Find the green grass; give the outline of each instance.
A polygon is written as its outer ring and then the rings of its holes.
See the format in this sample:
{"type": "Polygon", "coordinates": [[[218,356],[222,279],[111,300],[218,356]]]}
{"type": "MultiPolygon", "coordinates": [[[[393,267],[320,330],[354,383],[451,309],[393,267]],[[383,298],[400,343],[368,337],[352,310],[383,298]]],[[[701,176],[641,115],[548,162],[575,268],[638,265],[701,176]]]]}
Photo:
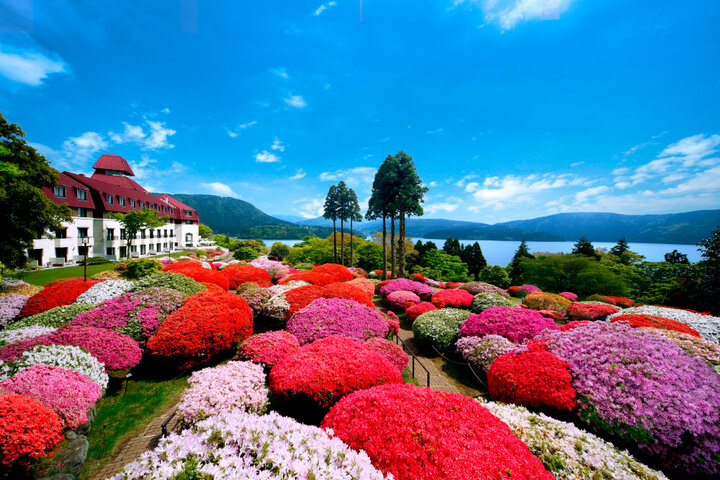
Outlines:
{"type": "MultiPolygon", "coordinates": [[[[66,267],[48,269],[43,269],[30,272],[23,272],[17,277],[33,285],[40,286],[44,286],[56,280],[67,278],[83,276],[83,265],[78,266],[66,267]]],[[[105,264],[87,266],[87,276],[89,277],[97,273],[112,269],[114,265],[113,261],[105,264]]]]}
{"type": "Polygon", "coordinates": [[[420,386],[419,382],[414,378],[412,377],[411,368],[409,364],[408,367],[407,365],[402,373],[403,383],[406,384],[412,384],[418,386],[420,386]]]}
{"type": "Polygon", "coordinates": [[[187,381],[188,375],[176,379],[164,380],[138,380],[130,381],[126,393],[123,385],[117,391],[102,397],[97,403],[97,413],[91,429],[88,435],[89,449],[85,466],[80,478],[85,479],[93,478],[95,472],[100,470],[126,440],[140,434],[151,419],[169,409],[172,404],[177,400],[188,385],[187,381]]]}

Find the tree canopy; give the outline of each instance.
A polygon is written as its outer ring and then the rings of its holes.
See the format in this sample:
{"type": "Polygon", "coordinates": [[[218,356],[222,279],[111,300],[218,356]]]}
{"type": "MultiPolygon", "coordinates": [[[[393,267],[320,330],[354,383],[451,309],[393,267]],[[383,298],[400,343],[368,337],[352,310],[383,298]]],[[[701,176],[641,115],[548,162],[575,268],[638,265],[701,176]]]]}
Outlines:
{"type": "Polygon", "coordinates": [[[117,220],[125,227],[127,242],[127,257],[130,257],[132,242],[136,238],[137,234],[140,230],[159,227],[165,225],[170,217],[159,217],[154,209],[145,208],[141,210],[131,210],[126,213],[111,213],[110,217],[117,220]]]}

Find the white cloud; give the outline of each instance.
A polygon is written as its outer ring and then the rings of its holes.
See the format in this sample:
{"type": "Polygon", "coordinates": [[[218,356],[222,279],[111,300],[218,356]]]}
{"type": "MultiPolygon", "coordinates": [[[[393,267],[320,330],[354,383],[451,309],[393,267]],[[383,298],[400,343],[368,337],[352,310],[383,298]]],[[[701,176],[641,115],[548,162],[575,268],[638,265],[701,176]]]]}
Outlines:
{"type": "Polygon", "coordinates": [[[467,181],[478,177],[478,175],[474,174],[468,174],[470,175],[466,175],[459,180],[455,182],[455,186],[460,188],[464,187],[467,181]]]}
{"type": "Polygon", "coordinates": [[[133,125],[123,121],[124,129],[122,133],[109,132],[108,135],[113,142],[119,144],[130,143],[140,145],[143,150],[148,150],[169,149],[175,146],[168,142],[168,137],[175,135],[177,131],[165,127],[165,122],[146,120],[145,123],[148,128],[146,132],[144,125],[133,125]]]}
{"type": "Polygon", "coordinates": [[[436,129],[427,131],[426,134],[433,135],[438,134],[443,132],[445,130],[442,128],[438,128],[436,129]]]}
{"type": "Polygon", "coordinates": [[[431,215],[441,211],[448,212],[453,212],[458,208],[459,204],[448,203],[444,202],[437,203],[425,205],[424,204],[423,209],[426,214],[431,215]]]}
{"type": "Polygon", "coordinates": [[[171,110],[168,108],[166,107],[161,110],[161,113],[167,114],[171,113],[171,110]]]}
{"type": "Polygon", "coordinates": [[[281,158],[274,154],[267,151],[268,150],[263,150],[263,151],[255,155],[255,161],[259,163],[272,163],[279,162],[281,158]]]}
{"type": "Polygon", "coordinates": [[[332,0],[328,2],[320,5],[313,13],[314,16],[318,16],[320,15],[329,8],[337,5],[337,1],[332,0]]]}
{"type": "Polygon", "coordinates": [[[365,184],[372,184],[377,171],[378,170],[372,167],[353,167],[355,168],[337,170],[333,172],[322,172],[318,178],[322,181],[330,181],[332,182],[342,180],[351,186],[359,186],[365,184]]]}
{"type": "Polygon", "coordinates": [[[284,102],[290,106],[296,108],[304,108],[308,105],[307,104],[303,97],[299,95],[291,95],[291,96],[284,99],[284,102]]]}
{"type": "Polygon", "coordinates": [[[285,150],[285,146],[282,144],[281,140],[277,137],[275,137],[272,145],[270,148],[273,150],[277,151],[282,152],[285,150]]]}
{"type": "Polygon", "coordinates": [[[487,177],[481,184],[474,182],[466,187],[466,191],[471,192],[474,199],[479,202],[479,207],[505,208],[507,204],[531,202],[536,194],[547,191],[581,184],[586,180],[569,175],[541,174],[532,174],[523,176],[509,175],[502,177],[487,177]]]}
{"type": "Polygon", "coordinates": [[[228,134],[231,138],[234,138],[244,131],[254,126],[259,122],[255,121],[250,121],[250,122],[243,124],[238,125],[235,129],[230,129],[226,130],[228,134]]]}
{"type": "Polygon", "coordinates": [[[305,177],[306,176],[306,172],[301,168],[296,171],[296,174],[288,178],[288,179],[292,181],[301,179],[305,177]]]}
{"type": "Polygon", "coordinates": [[[63,60],[56,55],[51,58],[39,52],[30,50],[13,52],[0,50],[0,75],[4,76],[12,81],[32,86],[40,86],[49,75],[56,73],[68,73],[67,66],[63,60]]]}
{"type": "Polygon", "coordinates": [[[585,202],[589,198],[594,197],[609,190],[609,187],[605,186],[596,186],[598,187],[593,187],[579,192],[575,194],[575,198],[576,202],[585,202]]]}
{"type": "Polygon", "coordinates": [[[226,184],[219,182],[211,182],[209,183],[201,183],[201,186],[210,191],[221,196],[224,196],[236,198],[240,198],[240,195],[233,191],[231,187],[226,184]]]}
{"type": "Polygon", "coordinates": [[[292,202],[295,207],[295,211],[301,216],[305,218],[315,218],[321,216],[323,213],[324,197],[305,197],[292,202]]]}
{"type": "Polygon", "coordinates": [[[559,19],[560,15],[566,11],[574,2],[574,0],[454,0],[452,5],[456,6],[465,3],[480,4],[485,15],[486,22],[493,22],[499,24],[502,29],[507,30],[511,29],[521,22],[538,19],[559,19]]]}
{"type": "Polygon", "coordinates": [[[584,161],[577,161],[579,162],[574,162],[570,164],[570,167],[574,168],[581,165],[585,163],[584,161]]]}
{"type": "Polygon", "coordinates": [[[184,173],[188,170],[187,166],[174,160],[169,168],[162,168],[158,166],[158,161],[150,157],[146,154],[142,154],[140,160],[129,160],[132,169],[135,174],[136,180],[151,180],[163,182],[165,180],[184,173]]]}
{"type": "Polygon", "coordinates": [[[438,185],[436,181],[433,181],[429,182],[428,186],[432,188],[432,187],[436,187],[438,185]]]}

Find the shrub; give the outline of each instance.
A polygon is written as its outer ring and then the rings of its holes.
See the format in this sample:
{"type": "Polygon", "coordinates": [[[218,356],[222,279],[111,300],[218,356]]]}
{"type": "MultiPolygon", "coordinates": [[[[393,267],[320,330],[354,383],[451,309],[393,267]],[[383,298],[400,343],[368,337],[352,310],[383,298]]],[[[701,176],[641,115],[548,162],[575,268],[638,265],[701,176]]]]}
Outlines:
{"type": "Polygon", "coordinates": [[[41,402],[27,396],[10,393],[4,393],[0,391],[0,418],[4,420],[0,422],[0,463],[7,467],[22,465],[26,466],[36,459],[51,455],[54,448],[63,438],[61,421],[55,412],[41,402]]]}
{"type": "Polygon", "coordinates": [[[472,293],[462,289],[452,289],[448,290],[443,290],[432,295],[431,300],[432,304],[441,309],[446,307],[463,308],[469,308],[474,298],[472,293]]]}
{"type": "Polygon", "coordinates": [[[373,283],[369,280],[365,278],[356,278],[348,282],[348,284],[356,287],[362,290],[367,293],[367,295],[371,298],[375,295],[375,287],[373,283]]]}
{"type": "Polygon", "coordinates": [[[578,428],[574,424],[556,420],[541,413],[535,414],[522,407],[491,402],[481,400],[481,404],[508,425],[515,435],[528,446],[530,450],[558,480],[593,479],[626,479],[649,480],[667,480],[666,476],[660,471],[653,470],[641,463],[626,451],[622,451],[605,440],[578,428]]]}
{"type": "Polygon", "coordinates": [[[546,329],[557,330],[558,328],[554,321],[544,317],[539,313],[533,310],[504,307],[492,307],[479,314],[470,315],[460,328],[460,335],[464,337],[471,336],[481,336],[492,334],[502,336],[515,343],[525,343],[546,329]]]}
{"type": "Polygon", "coordinates": [[[489,283],[481,282],[470,282],[462,284],[458,288],[464,290],[474,295],[481,293],[490,293],[501,296],[505,297],[509,297],[509,296],[506,290],[498,287],[489,283]]]}
{"type": "Polygon", "coordinates": [[[329,263],[325,263],[327,264],[320,265],[316,267],[312,270],[313,272],[329,274],[335,277],[335,282],[344,282],[348,281],[353,280],[354,276],[347,267],[339,264],[329,263]]]}
{"type": "Polygon", "coordinates": [[[497,480],[509,478],[540,480],[553,478],[508,427],[477,402],[460,395],[434,391],[409,385],[385,385],[350,394],[334,406],[322,422],[322,427],[333,431],[334,435],[356,449],[365,451],[379,470],[393,475],[396,480],[429,480],[488,479],[497,480]]]}
{"type": "Polygon", "coordinates": [[[148,340],[147,347],[151,354],[173,360],[182,368],[199,364],[228,349],[236,342],[243,340],[252,334],[253,320],[252,311],[243,299],[227,292],[208,292],[198,293],[188,298],[182,307],[169,315],[161,325],[156,334],[148,340]]]}
{"type": "Polygon", "coordinates": [[[702,360],[715,370],[716,373],[720,374],[720,345],[701,338],[677,331],[671,330],[652,328],[645,329],[659,335],[673,342],[688,354],[702,360]]]}
{"type": "Polygon", "coordinates": [[[69,278],[55,281],[47,285],[43,290],[29,298],[27,302],[20,313],[20,317],[26,317],[38,314],[59,306],[69,305],[75,302],[79,295],[85,292],[97,282],[93,280],[89,280],[85,281],[81,278],[69,278]]]}
{"type": "Polygon", "coordinates": [[[534,292],[538,292],[543,291],[539,287],[532,285],[524,285],[520,286],[512,286],[508,288],[507,292],[510,296],[523,298],[527,295],[534,292]]]}
{"type": "Polygon", "coordinates": [[[519,308],[519,305],[508,297],[488,292],[481,292],[474,297],[470,307],[471,312],[476,313],[480,313],[489,308],[497,306],[512,308],[519,308]]]}
{"type": "Polygon", "coordinates": [[[7,327],[10,329],[19,329],[34,326],[38,326],[58,328],[68,324],[79,315],[95,307],[91,304],[74,304],[60,307],[56,307],[39,314],[24,318],[7,327]]]}
{"type": "Polygon", "coordinates": [[[671,330],[688,334],[696,337],[700,337],[700,334],[696,331],[683,323],[668,318],[651,315],[641,314],[621,314],[611,319],[611,322],[623,322],[635,328],[643,327],[658,328],[658,329],[671,330]]]}
{"type": "Polygon", "coordinates": [[[249,246],[242,246],[233,252],[233,259],[244,261],[250,261],[256,259],[259,255],[258,251],[249,246]]]}
{"type": "Polygon", "coordinates": [[[383,480],[383,475],[374,468],[365,453],[355,451],[336,438],[330,438],[327,433],[316,427],[302,424],[273,412],[262,416],[236,411],[231,411],[202,421],[180,433],[173,433],[161,440],[159,445],[153,450],[145,453],[136,461],[125,466],[122,472],[114,476],[113,480],[146,480],[152,478],[221,479],[302,478],[320,480],[350,479],[383,480]]]}
{"type": "Polygon", "coordinates": [[[271,392],[286,401],[308,401],[316,407],[323,409],[329,408],[347,394],[374,386],[389,383],[402,383],[402,378],[396,367],[379,353],[363,346],[348,338],[331,336],[301,347],[275,365],[270,372],[269,385],[271,392]]]}
{"type": "Polygon", "coordinates": [[[489,395],[492,399],[504,402],[524,405],[536,408],[545,406],[561,410],[572,410],[575,406],[576,391],[571,385],[570,367],[567,363],[551,353],[544,351],[526,351],[517,353],[511,352],[498,357],[491,365],[487,374],[489,395]]]}
{"type": "Polygon", "coordinates": [[[183,394],[177,407],[184,423],[194,423],[209,417],[227,413],[235,409],[245,412],[258,414],[263,413],[267,407],[269,393],[265,383],[265,375],[261,366],[248,362],[232,361],[226,364],[194,372],[187,381],[191,385],[183,394]]]}
{"type": "Polygon", "coordinates": [[[153,274],[163,269],[163,264],[157,260],[151,259],[132,259],[120,262],[114,265],[114,270],[120,273],[121,277],[133,280],[153,274]]]}
{"type": "Polygon", "coordinates": [[[421,302],[408,307],[405,311],[405,314],[410,321],[413,322],[422,314],[430,311],[437,310],[436,306],[429,302],[421,302]]]}
{"type": "Polygon", "coordinates": [[[618,308],[611,305],[601,305],[576,302],[570,304],[567,310],[567,314],[570,319],[574,321],[577,320],[603,320],[609,315],[619,312],[618,308]]]}
{"type": "Polygon", "coordinates": [[[495,265],[489,265],[480,270],[479,279],[482,281],[499,287],[505,289],[510,286],[510,278],[505,268],[495,265]]]}
{"type": "Polygon", "coordinates": [[[133,282],[126,280],[106,280],[93,286],[77,298],[76,303],[95,304],[102,303],[102,302],[119,296],[126,292],[130,291],[134,286],[133,282]]]}
{"type": "Polygon", "coordinates": [[[229,265],[221,270],[221,274],[228,278],[230,289],[236,290],[239,285],[251,282],[257,284],[262,287],[268,287],[273,283],[270,275],[266,270],[250,265],[229,265]]]}
{"type": "Polygon", "coordinates": [[[337,281],[336,276],[326,273],[316,272],[314,269],[309,271],[303,271],[291,274],[278,281],[278,285],[283,285],[293,281],[303,281],[316,286],[323,286],[328,285],[337,281]]]}
{"type": "Polygon", "coordinates": [[[348,283],[334,283],[323,287],[313,285],[297,288],[290,291],[285,294],[285,300],[289,303],[289,308],[286,314],[286,319],[290,318],[298,311],[308,305],[317,298],[344,298],[349,300],[353,300],[370,308],[374,308],[371,297],[364,291],[359,288],[348,283]]]}
{"type": "Polygon", "coordinates": [[[248,264],[250,265],[265,270],[273,280],[278,280],[288,274],[290,269],[287,265],[285,265],[280,262],[271,260],[264,256],[262,256],[252,261],[248,264]]]}
{"type": "Polygon", "coordinates": [[[258,363],[263,363],[270,366],[274,365],[300,347],[298,340],[294,335],[284,330],[280,330],[252,335],[243,342],[239,348],[239,355],[258,363]]]}
{"type": "Polygon", "coordinates": [[[30,297],[25,295],[14,294],[12,295],[0,296],[0,330],[11,323],[19,314],[25,304],[30,297]]]}
{"type": "Polygon", "coordinates": [[[25,369],[8,379],[0,382],[0,390],[27,396],[42,402],[54,410],[58,415],[65,427],[75,428],[87,422],[87,412],[102,395],[101,387],[82,374],[71,370],[50,365],[37,364],[25,369]]]}
{"type": "Polygon", "coordinates": [[[203,268],[198,262],[192,261],[181,261],[176,263],[168,265],[163,268],[163,272],[179,273],[201,283],[210,283],[215,284],[224,290],[228,290],[230,285],[228,278],[221,273],[211,269],[203,268]]]}
{"type": "Polygon", "coordinates": [[[291,307],[284,294],[279,294],[270,298],[263,307],[263,315],[283,321],[285,321],[288,312],[291,307]]]}
{"type": "Polygon", "coordinates": [[[37,364],[50,365],[74,371],[82,374],[101,387],[102,390],[106,390],[109,380],[104,364],[88,352],[76,346],[64,345],[50,345],[46,346],[38,346],[23,353],[21,357],[12,366],[14,372],[18,372],[37,364]]]}
{"type": "Polygon", "coordinates": [[[384,338],[377,337],[373,337],[364,342],[366,347],[379,353],[384,357],[402,373],[408,363],[409,358],[406,352],[396,344],[384,338]]]}
{"type": "Polygon", "coordinates": [[[173,289],[182,292],[186,297],[202,291],[206,290],[206,287],[186,276],[176,273],[162,272],[161,272],[144,277],[135,282],[135,287],[131,290],[136,291],[154,287],[161,287],[173,289]]]}
{"type": "Polygon", "coordinates": [[[130,337],[121,333],[101,328],[78,326],[67,326],[51,333],[43,343],[45,345],[74,345],[87,351],[100,361],[108,371],[129,369],[139,364],[142,356],[142,352],[137,342],[130,337]]]}
{"type": "Polygon", "coordinates": [[[295,336],[301,345],[312,342],[325,337],[337,335],[363,341],[373,337],[383,337],[387,335],[388,329],[385,321],[380,313],[373,309],[351,300],[339,298],[318,298],[291,317],[287,323],[287,331],[295,336]]]}
{"type": "Polygon", "coordinates": [[[545,292],[532,292],[523,298],[523,304],[532,309],[537,310],[550,310],[564,312],[572,302],[569,300],[559,295],[545,292]]]}
{"type": "Polygon", "coordinates": [[[480,337],[473,336],[460,338],[456,343],[456,348],[463,358],[476,370],[486,373],[495,359],[504,354],[514,351],[518,346],[500,335],[491,335],[480,337]]]}
{"type": "Polygon", "coordinates": [[[24,281],[16,279],[4,278],[0,280],[0,297],[10,295],[23,295],[30,297],[42,291],[43,287],[39,286],[31,285],[24,281]]]}
{"type": "Polygon", "coordinates": [[[238,290],[237,294],[247,302],[255,315],[260,315],[262,312],[264,307],[273,295],[271,291],[266,288],[263,288],[253,283],[247,283],[242,285],[242,290],[238,290]]]}
{"type": "Polygon", "coordinates": [[[578,295],[574,293],[570,292],[562,292],[558,294],[558,295],[571,301],[572,302],[576,302],[578,299],[578,295]]]}
{"type": "Polygon", "coordinates": [[[399,334],[399,319],[395,313],[388,311],[382,314],[387,326],[389,330],[388,335],[390,336],[399,334]]]}
{"type": "MultiPolygon", "coordinates": [[[[686,310],[674,308],[653,306],[640,306],[638,307],[633,307],[623,310],[622,314],[643,314],[659,316],[671,319],[685,324],[700,333],[703,338],[716,343],[720,343],[720,317],[716,317],[686,310]]],[[[611,319],[620,314],[613,314],[607,318],[611,319]]]]}
{"type": "Polygon", "coordinates": [[[104,257],[88,257],[87,260],[87,265],[100,265],[110,263],[110,262],[111,261],[104,257]]]}
{"type": "Polygon", "coordinates": [[[453,344],[459,333],[461,325],[466,321],[470,313],[465,310],[447,308],[427,312],[417,317],[412,327],[415,343],[422,347],[433,347],[440,351],[445,351],[453,344]]]}
{"type": "Polygon", "coordinates": [[[29,327],[0,331],[0,346],[8,345],[30,339],[46,335],[55,331],[57,328],[38,326],[29,326],[29,327]]]}
{"type": "Polygon", "coordinates": [[[410,306],[421,302],[420,297],[415,294],[415,293],[407,291],[394,291],[389,294],[385,299],[391,308],[397,311],[402,311],[406,308],[410,306]]]}
{"type": "Polygon", "coordinates": [[[578,327],[579,326],[591,323],[590,321],[586,320],[581,320],[577,321],[571,321],[559,327],[560,331],[567,331],[578,327]]]}
{"type": "Polygon", "coordinates": [[[412,281],[407,279],[402,278],[386,281],[388,282],[379,289],[379,294],[385,299],[389,294],[395,291],[409,291],[414,293],[422,299],[429,299],[432,294],[432,291],[430,287],[422,283],[412,281]]]}
{"type": "Polygon", "coordinates": [[[587,300],[592,301],[598,301],[612,305],[615,305],[623,308],[627,308],[633,306],[633,301],[627,298],[615,296],[609,296],[594,294],[587,298],[587,300]]]}

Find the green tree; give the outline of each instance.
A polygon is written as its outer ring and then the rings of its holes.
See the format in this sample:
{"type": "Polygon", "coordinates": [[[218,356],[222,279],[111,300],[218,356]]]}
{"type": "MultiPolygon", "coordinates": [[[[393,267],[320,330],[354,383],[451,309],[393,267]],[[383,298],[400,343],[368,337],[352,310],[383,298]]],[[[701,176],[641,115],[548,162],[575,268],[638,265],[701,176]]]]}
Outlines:
{"type": "Polygon", "coordinates": [[[341,228],[341,262],[339,263],[345,264],[345,252],[344,229],[344,222],[349,220],[350,212],[351,208],[350,203],[350,197],[349,190],[344,182],[345,181],[340,181],[336,188],[337,215],[340,220],[341,228]]]}
{"type": "Polygon", "coordinates": [[[709,237],[700,241],[698,244],[703,260],[699,266],[699,273],[697,294],[696,296],[699,307],[716,315],[720,314],[720,303],[718,300],[720,297],[720,225],[711,232],[709,237]]]}
{"type": "Polygon", "coordinates": [[[126,213],[110,213],[110,217],[117,220],[123,225],[126,231],[127,246],[126,251],[126,257],[130,258],[132,242],[136,239],[137,233],[141,230],[159,227],[165,225],[170,218],[166,216],[160,218],[154,210],[147,208],[140,210],[131,210],[126,213]]]}
{"type": "Polygon", "coordinates": [[[611,248],[610,253],[618,257],[622,257],[623,253],[629,250],[629,246],[624,236],[618,240],[617,244],[611,248]]]}
{"type": "Polygon", "coordinates": [[[520,244],[507,268],[510,279],[513,284],[520,284],[520,275],[519,264],[521,260],[525,258],[531,260],[535,258],[529,251],[526,240],[523,239],[520,244]]]}
{"type": "Polygon", "coordinates": [[[405,263],[406,252],[405,248],[406,228],[406,217],[413,216],[422,216],[424,212],[422,206],[424,199],[424,195],[429,189],[423,186],[422,182],[417,173],[412,157],[403,151],[401,151],[395,155],[397,172],[395,179],[395,185],[397,185],[397,191],[392,203],[399,219],[399,228],[398,255],[399,259],[398,270],[398,277],[405,277],[405,263]]]}
{"type": "Polygon", "coordinates": [[[479,279],[480,271],[487,266],[487,262],[485,258],[478,242],[474,242],[474,244],[466,246],[461,252],[460,257],[465,264],[467,265],[469,274],[472,275],[475,280],[479,279]]]}
{"type": "Polygon", "coordinates": [[[208,226],[204,224],[200,223],[198,227],[199,232],[199,236],[206,239],[212,239],[214,234],[213,230],[208,226]]]}
{"type": "Polygon", "coordinates": [[[233,258],[237,260],[248,261],[254,260],[259,256],[259,252],[251,247],[246,245],[243,245],[236,249],[233,254],[233,258]]]}
{"type": "Polygon", "coordinates": [[[361,268],[369,272],[373,270],[381,268],[383,259],[382,252],[382,246],[378,243],[367,241],[362,241],[358,246],[356,250],[358,258],[357,265],[361,268]]]}
{"type": "Polygon", "coordinates": [[[361,210],[359,204],[357,195],[351,187],[348,191],[347,200],[348,217],[350,221],[350,235],[351,239],[350,244],[350,267],[353,267],[354,249],[355,242],[353,234],[353,222],[361,222],[363,218],[361,214],[361,210]]]}
{"type": "MultiPolygon", "coordinates": [[[[382,280],[386,279],[387,265],[387,220],[393,213],[389,200],[392,196],[392,191],[394,187],[392,183],[392,172],[395,159],[392,155],[388,155],[385,160],[378,169],[374,177],[370,199],[368,203],[368,210],[365,216],[366,220],[382,219],[382,239],[381,243],[383,250],[382,273],[382,280]]],[[[391,256],[394,259],[394,232],[390,244],[391,256]]],[[[394,220],[392,230],[394,231],[394,220]]]]}
{"type": "Polygon", "coordinates": [[[328,193],[326,196],[324,204],[323,218],[332,220],[333,224],[333,239],[334,243],[333,248],[333,262],[337,263],[337,247],[335,238],[336,228],[336,223],[339,213],[339,199],[336,185],[332,185],[329,189],[328,193]]]}
{"type": "Polygon", "coordinates": [[[286,258],[290,251],[290,247],[282,242],[276,242],[272,244],[270,251],[270,255],[282,260],[286,258]]]}
{"type": "Polygon", "coordinates": [[[578,255],[595,258],[597,259],[598,257],[594,247],[590,241],[583,235],[574,245],[573,249],[571,253],[574,255],[578,255]]]}
{"type": "Polygon", "coordinates": [[[675,248],[673,251],[665,254],[664,257],[665,262],[672,264],[688,264],[690,263],[686,254],[682,254],[675,248]]]}
{"type": "Polygon", "coordinates": [[[458,239],[447,238],[443,246],[442,250],[446,253],[450,255],[460,256],[463,250],[463,249],[458,239]]]}
{"type": "Polygon", "coordinates": [[[50,166],[48,161],[26,142],[24,133],[18,125],[10,123],[0,113],[0,221],[2,225],[0,232],[0,262],[6,267],[18,268],[26,265],[26,250],[32,247],[32,241],[43,236],[48,230],[52,231],[62,228],[62,221],[71,221],[70,210],[66,205],[58,205],[47,198],[42,188],[52,188],[57,184],[58,172],[50,166]]]}
{"type": "Polygon", "coordinates": [[[545,291],[554,292],[571,291],[583,296],[599,293],[607,295],[613,295],[628,296],[628,290],[623,278],[605,265],[588,257],[577,255],[551,254],[532,259],[526,258],[521,259],[517,267],[521,283],[526,283],[536,285],[545,291]]]}
{"type": "Polygon", "coordinates": [[[510,285],[510,278],[506,269],[500,266],[492,265],[488,265],[482,269],[479,276],[479,280],[496,286],[502,288],[508,288],[510,285]]]}
{"type": "MultiPolygon", "coordinates": [[[[467,281],[467,268],[460,258],[461,257],[450,255],[440,250],[431,250],[426,253],[425,262],[428,276],[436,280],[447,281],[462,282],[467,281]]],[[[421,271],[416,273],[423,273],[421,271]]]]}

